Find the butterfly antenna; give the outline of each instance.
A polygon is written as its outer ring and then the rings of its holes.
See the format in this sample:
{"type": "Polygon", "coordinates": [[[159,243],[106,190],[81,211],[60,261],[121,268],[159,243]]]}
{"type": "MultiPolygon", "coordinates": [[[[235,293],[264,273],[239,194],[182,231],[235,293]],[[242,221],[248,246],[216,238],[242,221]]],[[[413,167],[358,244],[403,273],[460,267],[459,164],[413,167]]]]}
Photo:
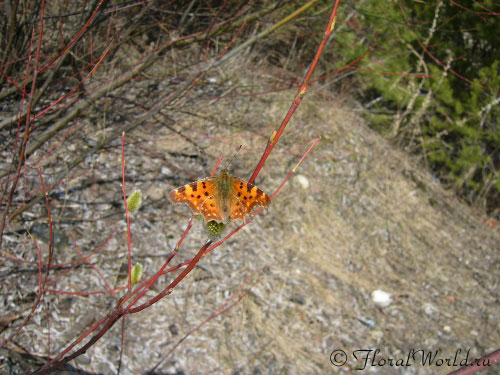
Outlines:
{"type": "Polygon", "coordinates": [[[224,169],[229,170],[230,167],[235,158],[238,154],[242,147],[242,145],[240,145],[232,157],[229,161],[227,165],[224,169]]]}

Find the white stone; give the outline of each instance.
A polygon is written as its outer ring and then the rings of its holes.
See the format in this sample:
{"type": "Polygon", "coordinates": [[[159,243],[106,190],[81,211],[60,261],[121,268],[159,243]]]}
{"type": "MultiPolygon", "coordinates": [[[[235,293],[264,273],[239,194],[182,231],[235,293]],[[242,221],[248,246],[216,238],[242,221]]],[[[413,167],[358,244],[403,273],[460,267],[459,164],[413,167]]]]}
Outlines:
{"type": "Polygon", "coordinates": [[[438,310],[434,304],[430,303],[426,303],[423,305],[423,309],[426,315],[430,316],[435,315],[438,311],[438,310]]]}
{"type": "Polygon", "coordinates": [[[310,184],[309,185],[309,180],[304,175],[300,175],[300,174],[295,176],[295,179],[298,183],[304,190],[308,189],[310,184]]]}
{"type": "Polygon", "coordinates": [[[387,307],[392,303],[392,299],[391,294],[382,290],[376,290],[371,293],[371,295],[372,301],[379,307],[383,308],[387,307]]]}

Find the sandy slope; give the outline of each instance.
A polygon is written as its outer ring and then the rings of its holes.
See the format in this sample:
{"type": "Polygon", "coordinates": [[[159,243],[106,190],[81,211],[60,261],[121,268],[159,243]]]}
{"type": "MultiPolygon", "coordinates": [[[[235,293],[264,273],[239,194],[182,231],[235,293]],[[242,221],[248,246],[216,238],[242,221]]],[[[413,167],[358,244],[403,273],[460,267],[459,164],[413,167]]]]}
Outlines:
{"type": "MultiPolygon", "coordinates": [[[[150,308],[127,319],[122,374],[137,374],[152,366],[187,333],[242,292],[246,297],[225,314],[218,316],[188,337],[157,369],[158,374],[206,374],[211,373],[276,374],[365,373],[353,370],[364,363],[351,357],[354,350],[381,349],[376,360],[406,358],[411,350],[440,351],[439,358],[453,357],[460,348],[459,361],[470,348],[470,359],[492,352],[499,343],[498,262],[500,234],[483,223],[483,219],[445,190],[412,160],[369,129],[344,98],[335,97],[323,91],[311,90],[256,183],[269,194],[276,189],[315,137],[323,138],[288,185],[279,193],[267,211],[200,262],[198,268],[184,280],[172,294],[150,308]],[[384,309],[376,306],[369,295],[378,288],[392,294],[392,304],[384,309]],[[349,355],[346,367],[333,367],[329,353],[340,348],[349,355]]],[[[223,73],[202,85],[202,100],[183,102],[182,111],[163,114],[169,121],[148,124],[128,135],[127,161],[128,191],[139,188],[144,192],[144,206],[132,221],[134,255],[151,275],[161,264],[188,222],[189,209],[167,203],[166,193],[174,187],[208,175],[219,154],[228,160],[240,143],[245,146],[230,167],[232,174],[248,179],[272,129],[277,126],[292,100],[296,90],[256,96],[240,96],[236,93],[267,88],[273,75],[249,69],[223,73]],[[220,95],[229,79],[236,88],[225,100],[208,99],[203,95],[220,95]]],[[[60,226],[62,232],[74,235],[83,252],[89,252],[102,244],[114,227],[119,230],[94,261],[112,283],[126,253],[126,237],[120,209],[120,140],[85,164],[93,171],[76,181],[67,194],[64,215],[92,219],[78,224],[60,226]]],[[[101,317],[115,304],[110,297],[50,295],[52,353],[62,349],[96,318],[101,317]]],[[[95,347],[72,363],[89,371],[108,374],[116,371],[120,339],[118,323],[95,347]]],[[[56,284],[59,290],[103,290],[103,281],[86,267],[71,272],[56,284]]],[[[46,354],[45,314],[40,314],[17,340],[35,353],[46,354]]],[[[380,374],[431,374],[451,372],[457,367],[422,366],[420,357],[408,367],[390,366],[370,368],[380,374]]],[[[198,221],[173,264],[193,257],[206,237],[198,221]]],[[[36,273],[5,279],[1,287],[5,302],[13,288],[36,290],[36,273]]],[[[19,254],[32,245],[31,240],[7,237],[6,250],[19,254]]],[[[76,255],[71,242],[58,253],[59,261],[72,260],[76,255]]],[[[166,276],[152,289],[159,291],[172,277],[166,276]]],[[[22,310],[19,303],[4,303],[8,310],[22,310]]],[[[4,263],[1,273],[10,272],[11,263],[4,263]]]]}

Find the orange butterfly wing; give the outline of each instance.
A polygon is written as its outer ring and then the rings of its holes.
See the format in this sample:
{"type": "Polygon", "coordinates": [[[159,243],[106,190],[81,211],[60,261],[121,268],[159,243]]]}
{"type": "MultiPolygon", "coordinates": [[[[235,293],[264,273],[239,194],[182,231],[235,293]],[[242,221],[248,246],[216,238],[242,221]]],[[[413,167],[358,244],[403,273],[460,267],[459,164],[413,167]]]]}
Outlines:
{"type": "Polygon", "coordinates": [[[257,205],[264,207],[268,207],[270,203],[270,199],[268,195],[254,185],[235,177],[231,176],[224,169],[219,176],[204,179],[180,187],[172,191],[168,194],[168,198],[174,203],[186,203],[194,214],[202,214],[206,222],[213,220],[221,223],[239,219],[244,221],[246,216],[252,212],[253,208],[257,205]]]}
{"type": "Polygon", "coordinates": [[[194,214],[203,214],[205,221],[215,220],[221,222],[224,220],[222,213],[216,200],[217,195],[216,188],[217,184],[214,178],[207,178],[180,187],[172,191],[168,194],[168,198],[174,203],[186,203],[194,214]]]}
{"type": "Polygon", "coordinates": [[[254,207],[257,205],[264,207],[268,207],[270,203],[270,199],[268,195],[252,184],[238,178],[233,177],[232,191],[233,199],[231,203],[230,214],[230,219],[233,220],[240,219],[244,221],[246,215],[250,214],[254,207]]]}
{"type": "Polygon", "coordinates": [[[233,197],[230,208],[230,220],[234,220],[238,219],[245,220],[245,207],[243,203],[236,197],[233,197]]]}

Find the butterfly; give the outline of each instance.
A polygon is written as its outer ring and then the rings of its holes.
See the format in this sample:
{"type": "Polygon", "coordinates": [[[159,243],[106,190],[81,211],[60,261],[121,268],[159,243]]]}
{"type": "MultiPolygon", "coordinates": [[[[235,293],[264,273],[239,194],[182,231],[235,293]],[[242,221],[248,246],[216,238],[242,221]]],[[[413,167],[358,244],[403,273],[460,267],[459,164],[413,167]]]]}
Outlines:
{"type": "Polygon", "coordinates": [[[221,223],[226,223],[233,220],[240,219],[245,222],[245,216],[250,214],[253,209],[256,205],[264,207],[268,207],[270,203],[270,197],[257,187],[246,181],[232,176],[228,173],[227,169],[223,169],[218,176],[207,178],[187,184],[171,191],[168,195],[169,200],[175,203],[186,203],[194,214],[199,214],[203,215],[205,222],[214,221],[221,223]]]}

